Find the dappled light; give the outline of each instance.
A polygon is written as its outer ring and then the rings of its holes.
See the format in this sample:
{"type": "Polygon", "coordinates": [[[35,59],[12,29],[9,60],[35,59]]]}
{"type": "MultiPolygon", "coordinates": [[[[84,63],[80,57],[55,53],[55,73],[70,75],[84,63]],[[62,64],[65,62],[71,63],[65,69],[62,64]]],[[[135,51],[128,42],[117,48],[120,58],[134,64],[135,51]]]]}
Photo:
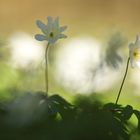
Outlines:
{"type": "Polygon", "coordinates": [[[43,50],[44,50],[40,44],[36,42],[32,36],[25,33],[17,33],[13,34],[9,40],[9,49],[11,49],[11,62],[10,62],[13,67],[17,67],[17,68],[19,67],[27,69],[29,68],[29,69],[33,67],[33,68],[36,67],[36,69],[38,65],[43,59],[43,50]]]}
{"type": "MultiPolygon", "coordinates": [[[[91,38],[86,38],[82,37],[84,38],[78,38],[71,40],[67,43],[63,44],[56,54],[56,70],[55,76],[57,81],[62,85],[70,90],[75,92],[78,93],[84,93],[86,94],[91,93],[95,91],[101,91],[110,88],[116,80],[117,81],[119,77],[118,76],[119,72],[115,71],[114,71],[110,68],[108,68],[108,62],[109,64],[112,60],[108,54],[104,54],[107,55],[107,61],[103,62],[104,58],[103,53],[103,47],[100,42],[95,39],[90,37],[91,38]],[[100,85],[103,83],[102,88],[100,85]]],[[[118,56],[116,59],[115,57],[113,58],[115,62],[112,62],[114,65],[118,63],[118,56]]],[[[110,55],[114,56],[115,51],[110,54],[110,55]]]]}

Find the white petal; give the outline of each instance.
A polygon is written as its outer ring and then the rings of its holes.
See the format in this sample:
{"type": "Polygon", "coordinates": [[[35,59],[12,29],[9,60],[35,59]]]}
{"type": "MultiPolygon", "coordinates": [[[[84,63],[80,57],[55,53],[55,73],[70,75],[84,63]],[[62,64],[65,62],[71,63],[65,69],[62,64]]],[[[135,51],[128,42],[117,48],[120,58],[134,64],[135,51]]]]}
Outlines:
{"type": "Polygon", "coordinates": [[[38,35],[35,35],[35,39],[39,41],[43,41],[46,40],[46,36],[40,34],[36,34],[38,35]]]}
{"type": "Polygon", "coordinates": [[[49,38],[47,39],[50,44],[53,44],[59,39],[55,38],[49,38]]]}
{"type": "Polygon", "coordinates": [[[67,28],[67,26],[63,26],[61,27],[60,28],[60,32],[62,32],[66,30],[67,28]]]}
{"type": "Polygon", "coordinates": [[[134,60],[132,57],[130,60],[131,67],[134,68],[140,68],[140,60],[134,60]]]}
{"type": "Polygon", "coordinates": [[[134,45],[133,43],[130,43],[128,47],[130,48],[128,49],[133,49],[134,45]]]}
{"type": "Polygon", "coordinates": [[[54,21],[54,26],[57,28],[59,28],[59,17],[57,17],[54,21]]]}
{"type": "Polygon", "coordinates": [[[132,68],[136,67],[136,65],[135,61],[131,60],[130,59],[130,63],[132,68]]]}
{"type": "Polygon", "coordinates": [[[47,27],[42,21],[38,20],[37,19],[36,23],[39,28],[40,28],[43,33],[44,33],[48,32],[46,31],[47,27]]]}
{"type": "Polygon", "coordinates": [[[47,27],[49,30],[52,29],[53,25],[53,21],[52,17],[48,16],[47,18],[48,22],[47,27]]]}
{"type": "Polygon", "coordinates": [[[139,46],[140,44],[140,39],[138,35],[136,37],[135,45],[139,46]]]}
{"type": "Polygon", "coordinates": [[[58,37],[58,38],[62,39],[60,38],[67,38],[67,36],[63,34],[59,34],[58,37]]]}
{"type": "Polygon", "coordinates": [[[136,64],[139,69],[140,67],[140,61],[136,61],[136,64]]]}

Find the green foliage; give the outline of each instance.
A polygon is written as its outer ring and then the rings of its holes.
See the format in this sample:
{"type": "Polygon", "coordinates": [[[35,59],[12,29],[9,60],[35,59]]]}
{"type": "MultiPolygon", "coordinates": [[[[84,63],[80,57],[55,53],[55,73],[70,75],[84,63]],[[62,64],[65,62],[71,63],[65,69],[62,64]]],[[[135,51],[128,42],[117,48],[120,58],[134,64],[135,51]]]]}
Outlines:
{"type": "Polygon", "coordinates": [[[140,112],[137,110],[133,110],[133,112],[136,116],[138,120],[138,130],[140,133],[140,112]]]}
{"type": "Polygon", "coordinates": [[[10,101],[1,103],[0,106],[0,139],[5,140],[14,140],[18,139],[23,140],[30,140],[34,139],[41,140],[91,140],[127,140],[131,139],[132,132],[129,128],[130,123],[129,120],[134,113],[138,119],[139,124],[136,130],[140,131],[140,112],[132,107],[133,106],[128,105],[124,107],[123,106],[110,103],[104,105],[97,100],[93,99],[93,101],[90,97],[78,96],[72,105],[65,100],[65,99],[58,95],[46,96],[44,92],[38,92],[33,94],[31,93],[27,93],[10,101]]]}

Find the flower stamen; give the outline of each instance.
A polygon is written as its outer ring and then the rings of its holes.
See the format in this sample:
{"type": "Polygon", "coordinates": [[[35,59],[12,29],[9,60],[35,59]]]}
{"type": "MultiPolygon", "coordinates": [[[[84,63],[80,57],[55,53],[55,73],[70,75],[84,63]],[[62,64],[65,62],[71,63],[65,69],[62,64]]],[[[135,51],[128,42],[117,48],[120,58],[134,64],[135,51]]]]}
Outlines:
{"type": "Polygon", "coordinates": [[[140,52],[134,52],[133,55],[136,59],[140,59],[140,52]]]}
{"type": "Polygon", "coordinates": [[[50,37],[53,38],[54,36],[53,32],[50,32],[50,37]]]}

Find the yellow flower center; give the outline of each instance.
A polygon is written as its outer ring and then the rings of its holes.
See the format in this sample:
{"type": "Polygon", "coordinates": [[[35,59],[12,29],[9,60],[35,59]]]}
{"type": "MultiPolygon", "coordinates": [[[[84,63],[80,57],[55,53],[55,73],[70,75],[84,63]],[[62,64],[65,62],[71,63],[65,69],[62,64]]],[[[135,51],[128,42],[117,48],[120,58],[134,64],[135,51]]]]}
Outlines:
{"type": "Polygon", "coordinates": [[[50,37],[53,38],[54,36],[53,32],[50,32],[50,37]]]}
{"type": "Polygon", "coordinates": [[[133,54],[134,58],[139,59],[140,59],[140,52],[138,50],[136,53],[136,50],[133,54]]]}

